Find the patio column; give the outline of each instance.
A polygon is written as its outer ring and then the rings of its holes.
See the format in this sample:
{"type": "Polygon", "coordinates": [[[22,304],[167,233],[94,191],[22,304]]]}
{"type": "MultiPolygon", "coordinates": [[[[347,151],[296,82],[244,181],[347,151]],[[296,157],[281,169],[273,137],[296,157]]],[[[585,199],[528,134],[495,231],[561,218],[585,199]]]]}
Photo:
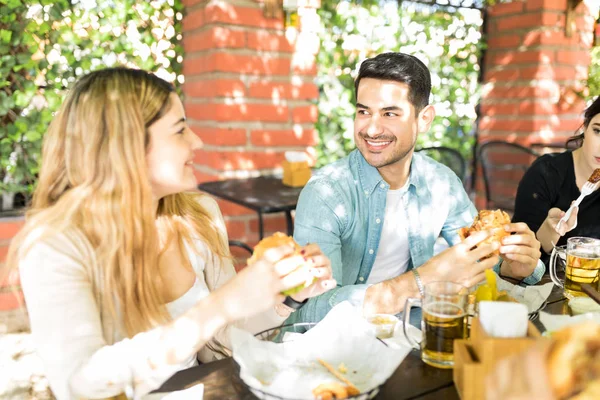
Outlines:
{"type": "MultiPolygon", "coordinates": [[[[583,98],[586,89],[581,81],[587,79],[590,60],[590,50],[593,42],[594,18],[585,4],[579,0],[534,0],[520,1],[516,0],[508,3],[499,3],[488,8],[487,49],[484,60],[484,87],[481,103],[481,118],[479,126],[479,143],[490,140],[505,140],[529,146],[533,143],[549,143],[564,142],[567,137],[573,135],[582,122],[581,114],[585,106],[583,98]]],[[[495,183],[501,187],[507,197],[514,197],[519,180],[499,176],[495,183]]],[[[481,171],[478,171],[476,206],[481,209],[485,206],[485,195],[481,171]]],[[[520,160],[509,160],[516,163],[520,160]]]]}
{"type": "MultiPolygon", "coordinates": [[[[246,0],[184,0],[186,11],[183,23],[183,44],[185,52],[183,70],[185,77],[184,92],[186,112],[192,128],[204,142],[204,148],[198,152],[195,161],[196,174],[199,182],[231,178],[271,174],[279,170],[286,150],[304,151],[312,155],[317,136],[314,127],[317,117],[316,101],[319,91],[314,82],[316,74],[315,56],[320,46],[316,31],[319,22],[316,11],[321,1],[310,0],[298,1],[298,24],[286,26],[284,14],[275,5],[279,2],[246,0]]],[[[258,240],[256,214],[250,210],[219,199],[219,204],[225,217],[230,238],[253,244],[258,240]]],[[[265,215],[265,234],[278,230],[285,231],[285,219],[283,215],[265,215]]]]}

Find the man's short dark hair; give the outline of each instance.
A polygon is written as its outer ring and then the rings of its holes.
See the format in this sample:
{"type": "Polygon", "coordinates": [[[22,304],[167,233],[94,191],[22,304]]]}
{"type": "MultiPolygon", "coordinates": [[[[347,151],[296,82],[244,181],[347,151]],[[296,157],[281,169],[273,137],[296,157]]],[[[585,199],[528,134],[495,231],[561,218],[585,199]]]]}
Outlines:
{"type": "Polygon", "coordinates": [[[409,100],[413,105],[417,113],[429,104],[429,98],[431,90],[431,80],[430,73],[426,65],[414,56],[404,53],[391,52],[379,54],[375,57],[364,60],[360,67],[358,75],[355,81],[355,98],[357,95],[360,81],[364,78],[371,78],[381,80],[389,80],[407,84],[409,88],[409,100]]]}

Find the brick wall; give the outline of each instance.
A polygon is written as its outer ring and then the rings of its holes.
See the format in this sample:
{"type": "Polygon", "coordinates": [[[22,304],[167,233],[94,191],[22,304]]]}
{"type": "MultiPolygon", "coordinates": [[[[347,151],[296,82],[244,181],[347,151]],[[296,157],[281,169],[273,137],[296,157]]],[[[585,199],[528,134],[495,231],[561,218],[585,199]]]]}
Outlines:
{"type": "MultiPolygon", "coordinates": [[[[543,143],[564,142],[567,137],[573,135],[582,122],[581,116],[586,104],[576,93],[585,89],[580,82],[587,78],[590,61],[590,50],[593,40],[594,19],[584,3],[579,4],[572,16],[572,34],[569,38],[565,32],[567,17],[567,0],[515,0],[509,3],[499,3],[488,8],[487,52],[484,61],[485,73],[481,112],[482,116],[479,127],[479,141],[496,140],[505,140],[529,146],[534,142],[543,143]]],[[[499,178],[495,181],[501,185],[508,196],[514,196],[519,178],[505,179],[499,178]]],[[[484,207],[483,181],[480,177],[477,182],[477,207],[484,207]]],[[[524,159],[516,162],[530,162],[524,159]]]]}
{"type": "MultiPolygon", "coordinates": [[[[183,22],[183,42],[185,53],[183,70],[185,77],[184,91],[186,112],[192,128],[204,142],[204,148],[198,152],[195,160],[198,182],[230,178],[271,174],[279,170],[286,150],[305,151],[313,155],[312,146],[316,144],[316,133],[314,126],[317,116],[316,102],[318,89],[314,81],[316,73],[315,58],[319,45],[315,31],[318,24],[317,8],[320,1],[300,1],[299,17],[300,25],[298,29],[284,27],[284,18],[266,18],[263,3],[252,0],[229,0],[211,1],[183,0],[187,10],[183,22]]],[[[230,238],[253,244],[257,241],[257,221],[255,212],[219,199],[219,204],[225,217],[230,238]]],[[[284,215],[266,215],[265,220],[265,234],[286,229],[284,215]]]]}
{"type": "Polygon", "coordinates": [[[23,224],[23,217],[15,217],[13,218],[4,218],[0,219],[0,334],[7,331],[11,332],[23,330],[28,328],[28,321],[24,313],[23,300],[18,274],[14,273],[5,278],[4,270],[6,257],[11,239],[15,236],[23,224]]]}

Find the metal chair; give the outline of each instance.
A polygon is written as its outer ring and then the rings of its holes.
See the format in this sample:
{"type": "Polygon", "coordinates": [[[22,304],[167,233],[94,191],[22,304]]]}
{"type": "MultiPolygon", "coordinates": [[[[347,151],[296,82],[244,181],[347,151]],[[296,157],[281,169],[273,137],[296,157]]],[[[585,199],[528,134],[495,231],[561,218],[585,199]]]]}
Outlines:
{"type": "Polygon", "coordinates": [[[437,147],[429,147],[418,149],[415,151],[425,153],[426,155],[439,162],[449,167],[461,180],[464,184],[466,178],[467,166],[466,162],[460,152],[455,149],[442,146],[437,147]]]}
{"type": "Polygon", "coordinates": [[[247,251],[250,255],[250,257],[253,253],[253,249],[247,244],[243,242],[236,240],[229,240],[229,243],[228,243],[230,247],[239,247],[247,251]]]}
{"type": "Polygon", "coordinates": [[[479,144],[477,151],[477,158],[482,168],[485,189],[486,201],[486,208],[499,208],[509,212],[514,212],[514,202],[518,185],[524,174],[531,164],[541,154],[529,148],[515,143],[493,140],[479,144]]]}

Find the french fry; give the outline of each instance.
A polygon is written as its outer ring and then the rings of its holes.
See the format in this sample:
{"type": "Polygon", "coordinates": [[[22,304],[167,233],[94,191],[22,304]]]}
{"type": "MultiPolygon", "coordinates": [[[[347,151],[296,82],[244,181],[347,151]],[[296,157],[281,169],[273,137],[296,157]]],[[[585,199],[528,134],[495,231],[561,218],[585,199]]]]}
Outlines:
{"type": "Polygon", "coordinates": [[[333,375],[338,379],[343,382],[348,386],[349,391],[356,392],[356,394],[360,394],[360,390],[354,386],[351,382],[339,373],[338,372],[338,371],[325,361],[321,359],[317,359],[321,365],[322,365],[333,375]]]}

